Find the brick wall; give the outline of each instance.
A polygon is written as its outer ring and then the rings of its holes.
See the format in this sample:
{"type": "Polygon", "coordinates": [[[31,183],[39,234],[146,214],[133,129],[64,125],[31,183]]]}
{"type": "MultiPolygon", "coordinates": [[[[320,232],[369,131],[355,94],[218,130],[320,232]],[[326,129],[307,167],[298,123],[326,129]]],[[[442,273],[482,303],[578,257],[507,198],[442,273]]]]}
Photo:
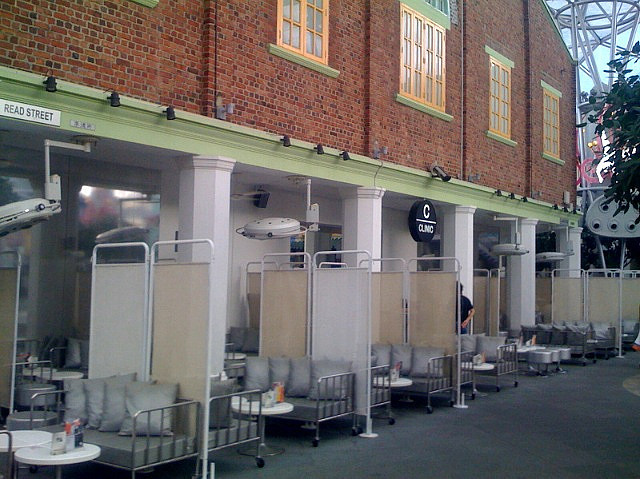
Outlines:
{"type": "Polygon", "coordinates": [[[571,191],[571,202],[575,203],[576,160],[575,71],[561,40],[548,20],[548,16],[539,1],[529,0],[529,13],[531,33],[530,49],[533,68],[531,78],[532,91],[531,113],[532,125],[531,132],[532,154],[532,190],[542,192],[542,198],[552,203],[561,203],[563,191],[571,191]],[[556,165],[541,157],[543,150],[543,90],[539,80],[544,81],[564,94],[560,100],[560,156],[565,162],[564,166],[556,165]]]}
{"type": "Polygon", "coordinates": [[[172,103],[176,108],[199,112],[199,85],[202,61],[202,3],[196,1],[162,0],[156,9],[145,8],[130,1],[86,1],[82,0],[30,1],[0,1],[0,63],[9,67],[44,74],[49,72],[62,80],[106,90],[116,89],[120,93],[162,104],[172,103]]]}
{"type": "Polygon", "coordinates": [[[446,113],[454,117],[450,123],[398,103],[394,98],[399,89],[400,9],[398,0],[330,0],[329,66],[341,72],[335,79],[268,53],[268,45],[276,42],[276,0],[161,0],[156,8],[146,8],[129,1],[85,0],[25,1],[0,2],[0,64],[22,70],[54,75],[64,80],[105,90],[117,89],[118,93],[212,117],[216,90],[224,95],[224,103],[234,102],[237,108],[227,121],[371,156],[375,141],[390,152],[382,159],[426,170],[436,162],[454,176],[482,175],[479,183],[519,194],[542,191],[544,200],[559,202],[563,191],[573,189],[574,168],[573,67],[539,0],[464,0],[465,63],[462,75],[462,23],[447,30],[446,81],[446,113]],[[488,126],[489,62],[485,44],[516,62],[512,74],[512,138],[519,144],[513,148],[486,137],[488,126]],[[568,163],[563,167],[542,159],[542,94],[540,78],[563,92],[561,155],[568,163]],[[525,17],[530,17],[531,70],[527,70],[525,17]],[[461,139],[463,78],[466,95],[464,143],[461,139]]]}

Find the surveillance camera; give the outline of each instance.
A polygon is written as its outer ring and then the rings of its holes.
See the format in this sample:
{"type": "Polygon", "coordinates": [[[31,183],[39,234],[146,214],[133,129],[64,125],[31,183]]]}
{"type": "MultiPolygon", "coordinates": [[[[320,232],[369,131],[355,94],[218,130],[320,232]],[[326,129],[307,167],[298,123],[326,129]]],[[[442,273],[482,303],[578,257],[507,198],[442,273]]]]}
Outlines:
{"type": "Polygon", "coordinates": [[[440,166],[436,165],[434,165],[431,170],[432,175],[437,177],[441,179],[442,181],[447,182],[451,180],[451,176],[446,173],[440,166]]]}

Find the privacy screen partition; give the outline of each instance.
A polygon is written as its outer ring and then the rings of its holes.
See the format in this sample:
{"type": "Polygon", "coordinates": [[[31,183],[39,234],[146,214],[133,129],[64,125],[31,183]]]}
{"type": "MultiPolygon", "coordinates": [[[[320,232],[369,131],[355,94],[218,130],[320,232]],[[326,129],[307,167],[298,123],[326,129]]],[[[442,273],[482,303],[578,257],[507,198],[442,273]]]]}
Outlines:
{"type": "MultiPolygon", "coordinates": [[[[414,346],[427,346],[444,348],[445,354],[460,355],[461,351],[460,330],[460,305],[457,301],[460,266],[459,261],[453,257],[440,257],[436,258],[416,258],[408,261],[407,265],[409,273],[410,294],[409,313],[409,343],[414,346]]],[[[462,407],[460,384],[461,371],[459,361],[456,361],[457,395],[456,402],[458,407],[462,407]]]]}
{"type": "Polygon", "coordinates": [[[154,380],[165,383],[179,383],[179,397],[192,399],[201,403],[201,454],[203,477],[207,476],[207,465],[210,383],[212,374],[218,374],[223,370],[224,335],[226,318],[216,318],[220,327],[213,328],[211,296],[212,288],[213,243],[209,240],[184,240],[180,241],[157,242],[152,246],[151,267],[151,312],[152,338],[151,375],[154,380]],[[199,251],[200,262],[162,262],[159,258],[163,248],[185,244],[199,251]],[[211,334],[214,329],[222,333],[217,335],[211,334]],[[211,354],[214,349],[219,354],[211,354]],[[220,358],[216,362],[211,358],[220,358]]]}
{"type": "Polygon", "coordinates": [[[356,412],[366,417],[366,435],[371,436],[370,396],[371,306],[371,260],[368,251],[326,251],[316,253],[313,258],[313,271],[314,285],[313,289],[312,344],[312,359],[338,359],[352,362],[352,369],[356,374],[355,397],[356,412]],[[340,254],[342,259],[358,266],[323,262],[340,254]]]}
{"type": "Polygon", "coordinates": [[[473,290],[473,298],[472,302],[474,306],[475,312],[472,323],[473,333],[476,334],[487,333],[489,329],[490,295],[489,297],[490,287],[490,272],[486,269],[474,269],[473,290]]]}
{"type": "Polygon", "coordinates": [[[261,290],[261,274],[262,262],[248,262],[246,269],[245,283],[248,317],[248,327],[254,329],[258,329],[260,325],[260,304],[261,300],[260,296],[261,290]]]}
{"type": "Polygon", "coordinates": [[[535,310],[543,315],[544,323],[550,323],[552,314],[551,310],[552,308],[552,281],[550,272],[541,272],[536,274],[536,303],[535,310]]]}
{"type": "Polygon", "coordinates": [[[15,369],[19,300],[19,291],[21,264],[21,256],[16,252],[9,251],[0,253],[0,407],[13,411],[15,379],[15,369]]]}
{"type": "Polygon", "coordinates": [[[489,301],[490,314],[488,335],[497,336],[504,325],[502,319],[506,317],[505,312],[507,309],[507,298],[506,289],[507,281],[505,268],[495,269],[490,270],[489,301]]]}
{"type": "Polygon", "coordinates": [[[564,321],[574,322],[574,321],[586,321],[584,306],[585,302],[585,291],[586,287],[584,270],[578,269],[554,269],[552,275],[552,321],[560,323],[564,321]]]}
{"type": "Polygon", "coordinates": [[[148,246],[144,243],[117,243],[97,245],[93,250],[92,263],[89,364],[88,377],[93,378],[136,372],[139,380],[148,381],[148,352],[147,345],[149,332],[148,318],[149,275],[148,246]],[[136,262],[126,262],[119,258],[138,258],[136,262]],[[132,251],[138,251],[137,255],[128,254],[132,251]]]}
{"type": "Polygon", "coordinates": [[[622,319],[627,319],[640,320],[640,271],[636,270],[622,271],[622,319]]]}
{"type": "Polygon", "coordinates": [[[301,357],[307,354],[309,347],[309,332],[311,297],[311,256],[307,253],[294,255],[299,261],[292,263],[290,254],[268,254],[264,256],[262,266],[260,300],[260,355],[265,357],[274,356],[301,357]],[[282,264],[276,260],[285,260],[282,264]],[[273,269],[275,264],[278,269],[273,269]]]}
{"type": "MultiPolygon", "coordinates": [[[[602,323],[608,325],[614,325],[618,332],[622,331],[622,275],[620,270],[612,270],[592,269],[586,271],[587,310],[586,315],[588,321],[594,323],[602,323]]],[[[622,338],[621,334],[617,334],[617,346],[620,358],[622,355],[622,338]]]]}
{"type": "Polygon", "coordinates": [[[374,262],[381,262],[383,271],[372,273],[372,313],[371,318],[372,344],[378,343],[399,344],[407,341],[407,315],[408,293],[406,285],[406,260],[399,258],[385,258],[383,259],[373,259],[374,262]]]}

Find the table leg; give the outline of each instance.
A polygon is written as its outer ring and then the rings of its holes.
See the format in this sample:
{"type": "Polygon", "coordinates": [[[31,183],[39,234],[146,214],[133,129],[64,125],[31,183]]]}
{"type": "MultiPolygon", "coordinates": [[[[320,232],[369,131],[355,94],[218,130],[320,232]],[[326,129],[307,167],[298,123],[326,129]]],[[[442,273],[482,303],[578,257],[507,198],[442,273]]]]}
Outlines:
{"type": "MultiPolygon", "coordinates": [[[[278,455],[284,453],[285,449],[280,447],[276,447],[268,446],[265,442],[265,425],[266,421],[263,415],[260,420],[259,428],[261,437],[261,442],[259,446],[260,450],[260,454],[262,457],[267,456],[271,456],[278,455]]],[[[255,446],[252,445],[248,447],[237,450],[239,454],[251,456],[255,456],[255,446]]]]}
{"type": "Polygon", "coordinates": [[[55,468],[55,478],[58,479],[62,479],[62,466],[60,465],[56,465],[55,468]]]}

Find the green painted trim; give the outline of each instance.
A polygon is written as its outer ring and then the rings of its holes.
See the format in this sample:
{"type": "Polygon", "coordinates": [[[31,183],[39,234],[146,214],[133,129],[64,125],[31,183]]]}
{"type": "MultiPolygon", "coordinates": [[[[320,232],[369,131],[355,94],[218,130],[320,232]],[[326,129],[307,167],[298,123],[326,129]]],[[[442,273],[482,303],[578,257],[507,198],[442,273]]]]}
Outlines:
{"type": "Polygon", "coordinates": [[[515,63],[511,60],[488,46],[485,45],[485,52],[498,61],[504,65],[510,68],[514,68],[515,67],[515,63]]]}
{"type": "Polygon", "coordinates": [[[487,130],[485,135],[489,138],[493,139],[500,142],[512,147],[516,147],[518,143],[510,139],[506,138],[491,131],[487,130]]]}
{"type": "Polygon", "coordinates": [[[541,3],[549,21],[552,25],[560,40],[562,45],[563,45],[564,49],[568,56],[574,66],[577,66],[578,64],[577,60],[574,59],[573,56],[565,42],[561,32],[555,20],[554,19],[552,14],[545,0],[539,0],[539,3],[541,3]]]}
{"type": "Polygon", "coordinates": [[[565,161],[559,158],[557,158],[547,153],[543,153],[542,156],[542,158],[559,165],[563,166],[565,165],[565,161]]]}
{"type": "Polygon", "coordinates": [[[543,80],[540,80],[541,85],[543,89],[547,90],[559,98],[562,98],[562,92],[561,92],[550,85],[543,80]]]}
{"type": "Polygon", "coordinates": [[[333,78],[337,78],[341,72],[319,62],[315,61],[296,53],[274,44],[268,44],[268,51],[269,53],[300,65],[333,78]]]}
{"type": "Polygon", "coordinates": [[[159,0],[129,0],[141,5],[152,8],[155,8],[159,2],[159,0]]]}
{"type": "Polygon", "coordinates": [[[445,121],[450,122],[454,119],[454,117],[441,111],[435,109],[412,99],[410,99],[398,93],[395,98],[396,101],[404,105],[435,117],[445,121]]]}
{"type": "Polygon", "coordinates": [[[162,111],[166,106],[121,96],[121,108],[111,108],[106,98],[109,93],[59,80],[57,93],[47,93],[42,86],[43,76],[0,66],[0,97],[9,100],[61,110],[61,126],[54,129],[61,133],[60,139],[86,133],[99,137],[176,151],[176,158],[197,155],[234,158],[238,163],[280,171],[284,174],[297,174],[357,186],[374,186],[384,188],[388,191],[452,204],[469,205],[495,213],[536,219],[558,225],[562,220],[577,223],[578,216],[553,209],[551,204],[531,199],[527,203],[494,196],[495,189],[455,179],[446,183],[432,177],[428,172],[407,166],[384,162],[352,153],[352,161],[344,161],[339,157],[340,149],[325,147],[325,155],[317,155],[311,143],[293,139],[291,148],[283,148],[280,141],[281,136],[220,120],[177,110],[175,121],[167,121],[162,111]],[[91,132],[70,126],[70,121],[84,121],[96,126],[91,132]]]}
{"type": "Polygon", "coordinates": [[[448,14],[442,12],[431,5],[424,0],[400,0],[400,3],[413,10],[446,29],[451,30],[451,22],[448,14]]]}

